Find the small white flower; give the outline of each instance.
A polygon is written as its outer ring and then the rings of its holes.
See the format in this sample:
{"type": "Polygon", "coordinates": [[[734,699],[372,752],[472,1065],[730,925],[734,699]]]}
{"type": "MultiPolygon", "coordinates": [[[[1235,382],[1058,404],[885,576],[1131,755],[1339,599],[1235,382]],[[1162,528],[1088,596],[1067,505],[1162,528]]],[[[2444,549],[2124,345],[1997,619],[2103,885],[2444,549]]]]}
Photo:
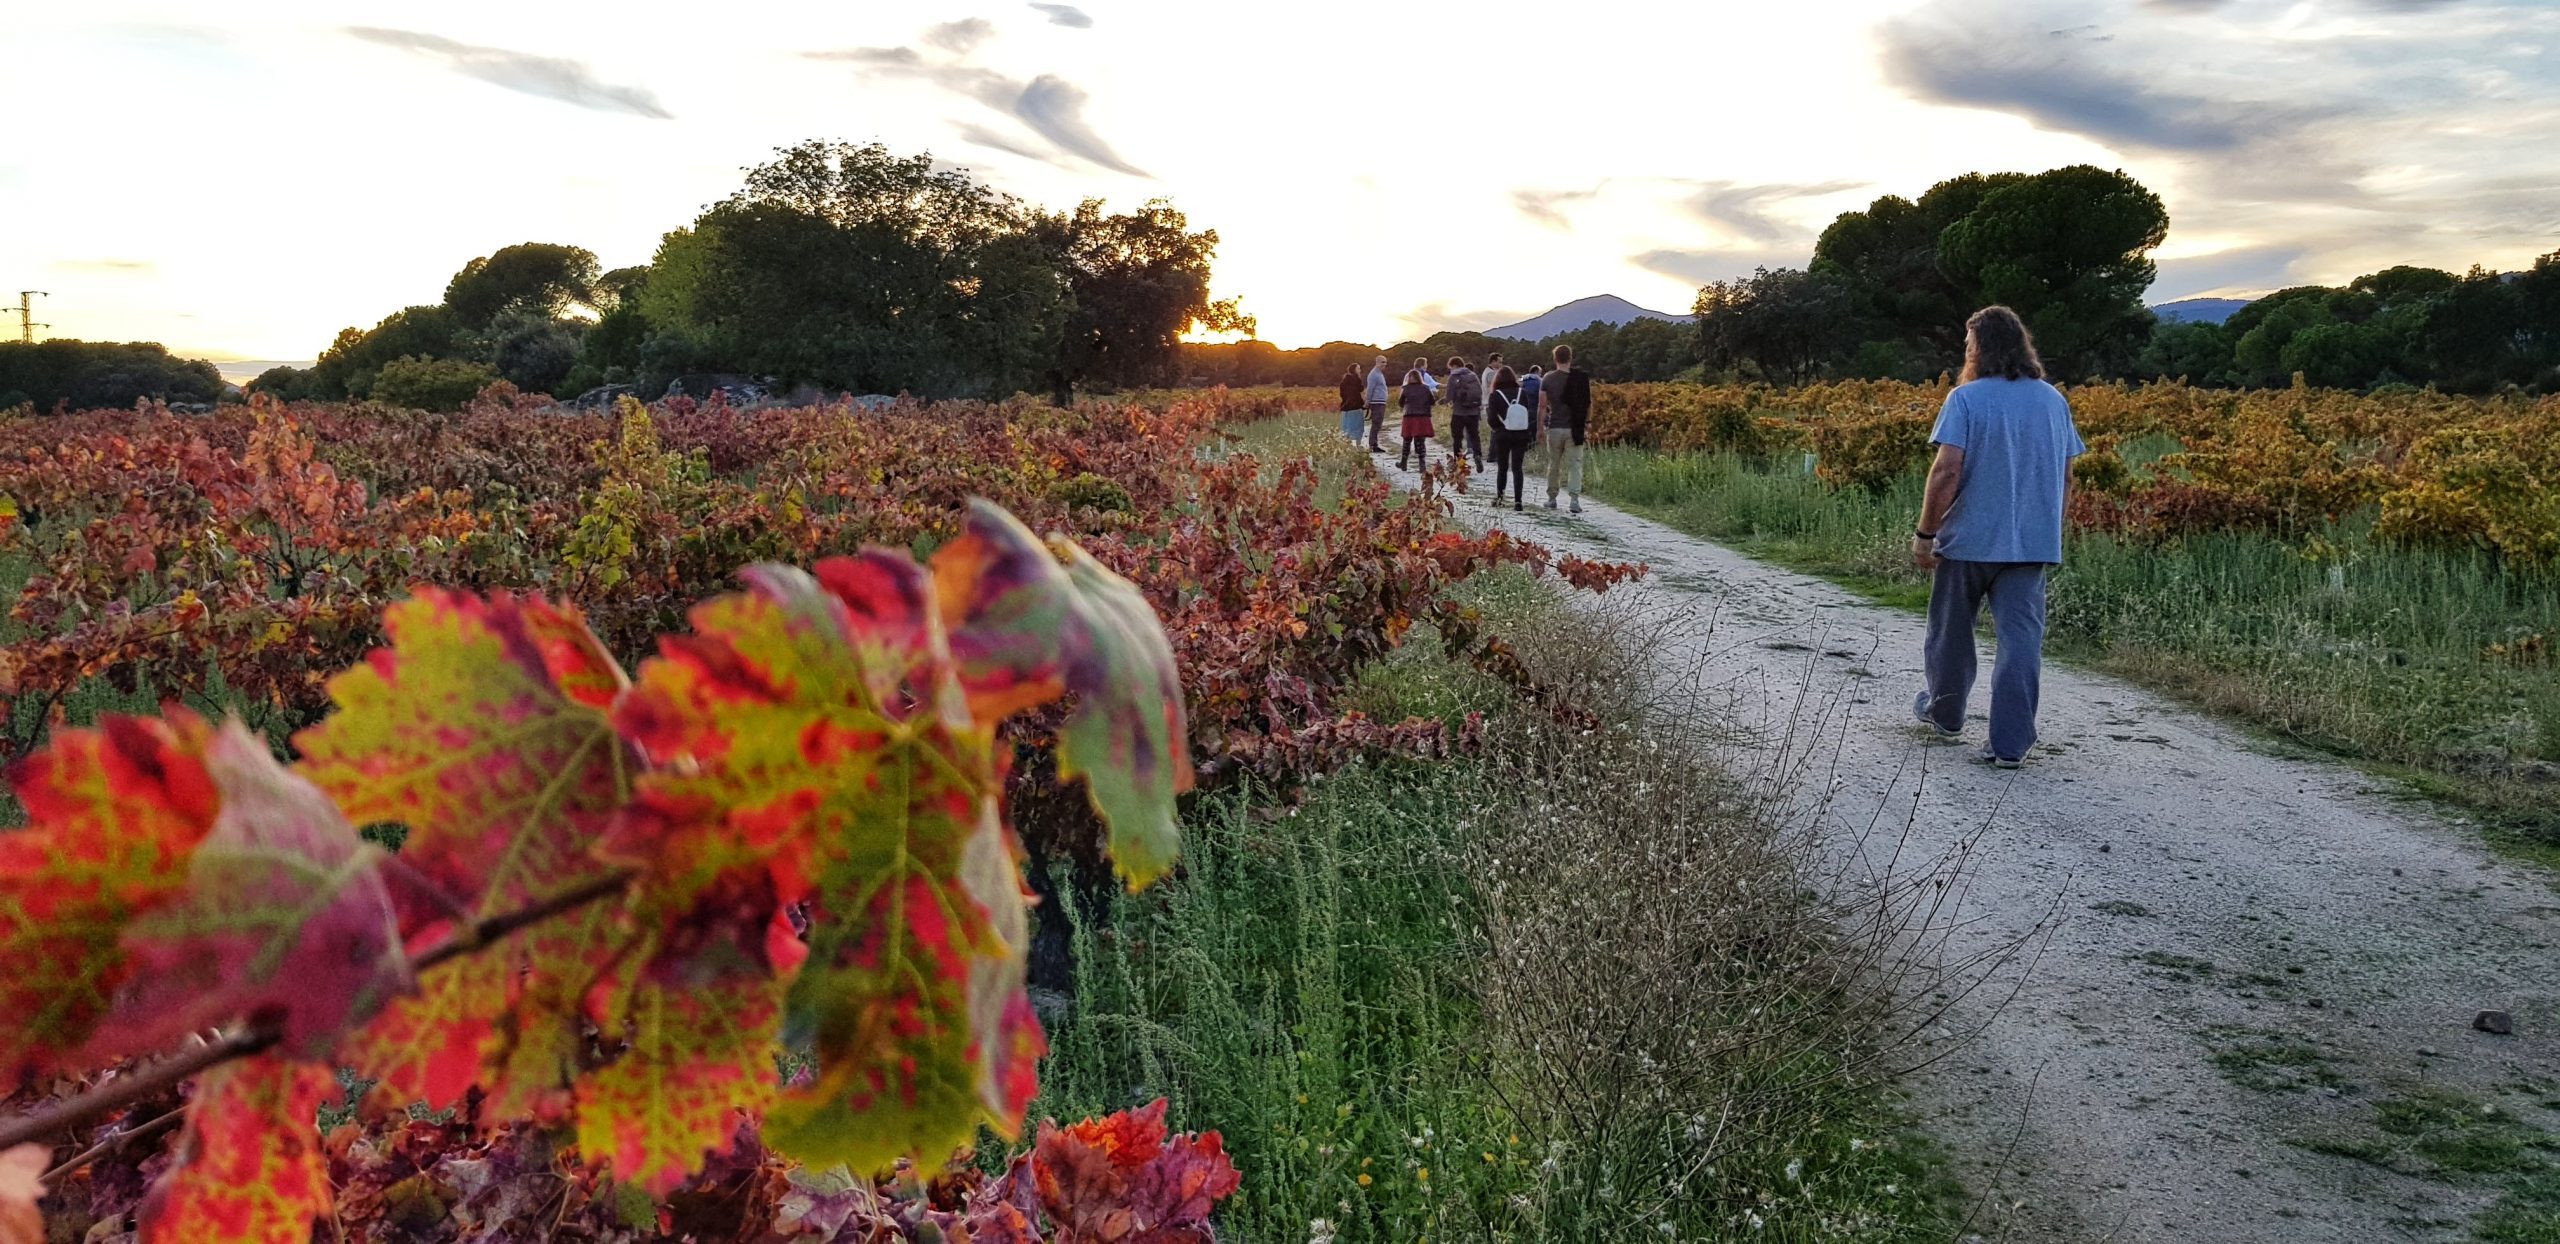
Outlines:
{"type": "Polygon", "coordinates": [[[1866,1142],[1862,1139],[1854,1138],[1849,1141],[1849,1149],[1853,1152],[1857,1152],[1863,1150],[1866,1146],[1866,1142]]]}
{"type": "Polygon", "coordinates": [[[1786,1178],[1791,1182],[1800,1184],[1802,1180],[1802,1172],[1803,1164],[1801,1159],[1790,1160],[1785,1169],[1786,1178]]]}

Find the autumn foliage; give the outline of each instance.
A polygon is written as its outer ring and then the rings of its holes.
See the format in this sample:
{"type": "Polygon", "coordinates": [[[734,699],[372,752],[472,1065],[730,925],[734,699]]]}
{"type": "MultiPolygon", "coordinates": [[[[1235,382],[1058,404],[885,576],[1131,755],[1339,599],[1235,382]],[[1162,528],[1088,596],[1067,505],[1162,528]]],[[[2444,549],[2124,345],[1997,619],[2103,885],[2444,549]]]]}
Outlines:
{"type": "MultiPolygon", "coordinates": [[[[2374,513],[2376,535],[2402,544],[2480,548],[2527,570],[2560,567],[2560,398],[2466,398],[2416,391],[2367,395],[2309,388],[2232,391],[2163,384],[2066,386],[2075,419],[2094,451],[2074,466],[2082,486],[2070,516],[2075,525],[2142,540],[2229,529],[2307,530],[2361,511],[2374,513]],[[2126,469],[2124,447],[2155,436],[2176,447],[2141,473],[2126,469]]],[[[1594,427],[1597,440],[1673,451],[1720,450],[1758,455],[1799,451],[1814,454],[1816,474],[1835,487],[1882,489],[1914,469],[1927,452],[1927,433],[1947,391],[1940,385],[1848,381],[1792,388],[1658,384],[1606,386],[1594,427]]]]}
{"type": "Polygon", "coordinates": [[[1428,622],[1453,651],[1538,693],[1448,588],[1506,562],[1600,589],[1641,571],[1446,529],[1440,501],[1406,502],[1373,480],[1320,507],[1308,466],[1200,456],[1223,421],[1278,411],[1213,394],[1156,406],[637,407],[585,416],[493,394],[456,416],[272,403],[195,419],[155,409],[0,422],[0,552],[27,567],[0,662],[25,829],[0,833],[0,1004],[23,1020],[0,1034],[19,1116],[122,1084],[146,1084],[99,1129],[42,1130],[43,1141],[99,1146],[54,1195],[82,1223],[137,1213],[145,1239],[303,1239],[324,1218],[348,1239],[531,1238],[510,1214],[574,1238],[668,1238],[726,1218],[740,1239],[1206,1239],[1208,1207],[1238,1185],[1214,1135],[1169,1136],[1161,1108],[1051,1129],[1000,1177],[933,1174],[982,1125],[1016,1135],[1036,1089],[1043,1034],[1025,990],[1021,817],[1144,885],[1175,862],[1174,797],[1196,779],[1303,775],[1366,753],[1449,751],[1470,737],[1435,721],[1372,722],[1335,704],[1360,671],[1428,622]],[[89,712],[121,698],[160,716],[89,712]]]}

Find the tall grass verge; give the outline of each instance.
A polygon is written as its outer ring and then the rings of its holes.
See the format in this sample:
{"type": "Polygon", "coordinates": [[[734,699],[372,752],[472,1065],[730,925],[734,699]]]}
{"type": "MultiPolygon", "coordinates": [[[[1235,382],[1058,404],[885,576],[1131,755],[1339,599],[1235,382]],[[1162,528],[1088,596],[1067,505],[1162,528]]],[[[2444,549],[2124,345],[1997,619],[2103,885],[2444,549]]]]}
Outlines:
{"type": "MultiPolygon", "coordinates": [[[[2390,769],[2484,817],[2502,839],[2547,859],[2560,859],[2560,597],[2560,583],[2503,568],[2485,553],[2408,548],[2376,541],[2365,517],[2287,539],[2251,531],[2196,535],[2155,543],[2127,543],[2100,534],[2075,534],[2052,584],[2049,650],[2224,712],[2301,745],[2390,769]]],[[[1679,454],[1613,447],[1596,451],[1593,493],[1687,533],[1715,539],[1755,556],[1836,579],[1892,604],[1925,603],[1927,581],[1907,564],[1908,533],[1921,496],[1917,471],[1880,493],[1829,489],[1792,461],[1756,462],[1724,453],[1679,454]]]]}
{"type": "Polygon", "coordinates": [[[1078,968],[1073,998],[1057,999],[1040,1111],[1067,1117],[1165,1094],[1183,1126],[1223,1128],[1247,1180],[1221,1227],[1246,1240],[1946,1240],[1954,1205],[1935,1161],[1906,1133],[1890,1090],[1896,1005],[1912,896],[1826,894],[1817,848],[1773,812],[1783,802],[1723,773],[1697,733],[1663,717],[1641,636],[1563,605],[1521,576],[1488,582],[1481,605],[1537,673],[1601,715],[1598,729],[1578,730],[1509,703],[1497,686],[1413,643],[1365,685],[1375,713],[1487,714],[1486,750],[1460,763],[1356,767],[1285,799],[1263,791],[1204,803],[1189,819],[1183,872],[1148,892],[1073,911],[1078,968]]]}

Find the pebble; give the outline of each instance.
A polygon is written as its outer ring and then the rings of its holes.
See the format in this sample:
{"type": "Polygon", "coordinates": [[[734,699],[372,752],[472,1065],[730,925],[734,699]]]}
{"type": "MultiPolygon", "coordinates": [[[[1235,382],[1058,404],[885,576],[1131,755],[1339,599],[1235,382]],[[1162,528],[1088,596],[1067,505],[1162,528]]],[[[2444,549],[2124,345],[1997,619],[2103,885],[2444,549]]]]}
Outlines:
{"type": "Polygon", "coordinates": [[[2494,1035],[2508,1036],[2513,1034],[2512,1016],[2504,1010],[2482,1010],[2476,1015],[2472,1026],[2476,1030],[2494,1035]]]}

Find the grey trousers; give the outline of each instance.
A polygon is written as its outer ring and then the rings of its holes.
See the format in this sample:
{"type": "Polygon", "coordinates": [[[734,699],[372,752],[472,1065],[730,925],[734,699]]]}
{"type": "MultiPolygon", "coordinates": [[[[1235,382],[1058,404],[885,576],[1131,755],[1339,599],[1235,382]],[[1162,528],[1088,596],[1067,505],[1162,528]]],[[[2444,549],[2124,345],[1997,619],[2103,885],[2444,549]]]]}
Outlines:
{"type": "Polygon", "coordinates": [[[1989,741],[1992,752],[2003,759],[2023,759],[2036,740],[2035,722],[2040,692],[2041,651],[2046,621],[2046,566],[2039,563],[1997,563],[1942,559],[1935,573],[1930,600],[1925,655],[1927,713],[1941,728],[1961,730],[1977,667],[1975,629],[1986,599],[1990,605],[1997,648],[1992,678],[1989,741]]]}

